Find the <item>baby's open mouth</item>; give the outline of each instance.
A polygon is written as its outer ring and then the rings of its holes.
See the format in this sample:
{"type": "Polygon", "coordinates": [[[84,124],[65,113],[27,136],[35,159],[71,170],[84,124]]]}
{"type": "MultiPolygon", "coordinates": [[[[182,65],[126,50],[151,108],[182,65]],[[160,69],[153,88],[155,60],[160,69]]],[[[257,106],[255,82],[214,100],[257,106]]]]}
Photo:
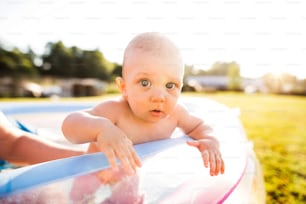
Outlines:
{"type": "Polygon", "coordinates": [[[152,116],[156,117],[160,117],[164,115],[162,114],[164,114],[162,110],[156,109],[154,109],[150,111],[152,115],[152,116]]]}
{"type": "Polygon", "coordinates": [[[151,112],[158,113],[163,112],[161,110],[155,109],[153,110],[151,110],[151,112]]]}

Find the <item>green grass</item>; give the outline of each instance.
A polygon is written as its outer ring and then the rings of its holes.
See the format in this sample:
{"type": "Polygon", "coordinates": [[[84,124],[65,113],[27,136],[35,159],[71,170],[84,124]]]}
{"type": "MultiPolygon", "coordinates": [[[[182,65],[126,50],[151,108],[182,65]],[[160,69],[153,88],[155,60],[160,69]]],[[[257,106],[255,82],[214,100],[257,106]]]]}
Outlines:
{"type": "Polygon", "coordinates": [[[245,128],[249,139],[254,142],[254,150],[262,166],[265,182],[265,186],[267,193],[266,203],[305,203],[306,197],[306,97],[271,95],[261,95],[259,94],[249,95],[234,93],[224,93],[220,94],[205,94],[205,97],[210,98],[225,104],[231,107],[239,107],[241,111],[241,120],[245,128]]]}

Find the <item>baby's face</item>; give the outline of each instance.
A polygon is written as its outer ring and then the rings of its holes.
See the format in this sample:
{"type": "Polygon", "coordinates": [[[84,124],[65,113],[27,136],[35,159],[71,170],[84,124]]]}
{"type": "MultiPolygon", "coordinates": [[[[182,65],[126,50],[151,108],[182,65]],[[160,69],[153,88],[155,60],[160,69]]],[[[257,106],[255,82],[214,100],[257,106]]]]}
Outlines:
{"type": "Polygon", "coordinates": [[[183,77],[183,66],[179,58],[171,56],[171,57],[156,56],[143,52],[137,51],[129,55],[129,57],[125,62],[123,78],[125,87],[124,85],[123,95],[127,100],[132,111],[135,116],[140,119],[149,122],[156,122],[169,116],[173,111],[176,105],[181,90],[183,77]]]}

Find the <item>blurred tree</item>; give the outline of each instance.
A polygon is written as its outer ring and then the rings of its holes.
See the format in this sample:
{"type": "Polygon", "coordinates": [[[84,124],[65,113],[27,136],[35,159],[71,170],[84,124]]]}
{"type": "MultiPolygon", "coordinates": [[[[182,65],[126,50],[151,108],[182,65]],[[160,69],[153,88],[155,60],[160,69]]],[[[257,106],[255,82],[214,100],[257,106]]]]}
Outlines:
{"type": "Polygon", "coordinates": [[[275,93],[292,93],[297,91],[298,92],[303,92],[303,88],[300,88],[302,87],[298,85],[302,83],[300,83],[296,76],[286,73],[277,73],[279,74],[271,73],[267,73],[262,77],[264,81],[265,84],[270,91],[270,92],[275,93]],[[298,91],[296,89],[302,89],[298,91]]]}
{"type": "Polygon", "coordinates": [[[56,43],[48,43],[46,46],[46,50],[43,56],[43,64],[41,68],[42,73],[46,75],[65,77],[70,78],[70,77],[85,78],[96,78],[108,81],[112,78],[110,76],[115,66],[114,63],[109,62],[99,50],[88,50],[84,51],[75,46],[68,48],[60,41],[56,43]]]}
{"type": "Polygon", "coordinates": [[[215,62],[210,69],[206,71],[206,75],[219,76],[225,76],[228,78],[228,82],[227,87],[229,90],[239,90],[241,89],[241,85],[240,66],[235,61],[229,62],[231,63],[226,62],[222,62],[218,61],[219,62],[215,62]]]}
{"type": "Polygon", "coordinates": [[[75,71],[75,74],[72,76],[70,77],[78,77],[82,78],[87,76],[83,74],[84,67],[83,58],[84,51],[79,48],[75,46],[74,46],[70,48],[70,51],[72,56],[72,60],[71,65],[75,71]]]}
{"type": "Polygon", "coordinates": [[[19,96],[21,91],[20,86],[22,88],[23,78],[33,78],[38,76],[38,72],[32,60],[35,55],[33,51],[30,48],[31,52],[24,54],[19,49],[15,48],[9,51],[4,49],[0,46],[0,78],[5,77],[1,81],[2,91],[0,95],[9,96],[19,96]]]}
{"type": "MultiPolygon", "coordinates": [[[[13,50],[9,51],[6,50],[0,47],[0,76],[9,76],[14,78],[18,78],[22,76],[34,77],[38,74],[33,62],[31,59],[32,56],[22,53],[19,49],[15,48],[13,50]]],[[[32,51],[31,55],[35,55],[32,51]]]]}
{"type": "Polygon", "coordinates": [[[223,62],[217,61],[219,62],[215,62],[212,66],[207,72],[207,75],[227,76],[228,74],[228,68],[229,64],[225,62],[223,62]]]}
{"type": "Polygon", "coordinates": [[[93,50],[95,51],[84,51],[83,53],[81,70],[78,70],[78,73],[80,73],[79,77],[89,77],[98,78],[102,80],[106,80],[106,81],[110,80],[110,76],[111,70],[113,67],[113,65],[105,59],[102,53],[98,50],[93,50]]]}
{"type": "Polygon", "coordinates": [[[288,73],[282,73],[280,76],[280,80],[281,80],[283,84],[295,84],[297,81],[297,77],[288,73]]]}
{"type": "Polygon", "coordinates": [[[65,77],[71,77],[75,76],[76,71],[74,66],[73,65],[73,57],[70,49],[66,48],[63,43],[60,41],[56,43],[48,43],[46,46],[46,52],[43,56],[42,74],[65,77]]]}
{"type": "Polygon", "coordinates": [[[190,65],[186,65],[185,63],[184,72],[184,82],[186,78],[190,76],[202,76],[207,74],[207,72],[205,70],[194,67],[196,66],[192,64],[190,65]]]}
{"type": "Polygon", "coordinates": [[[281,82],[277,76],[276,78],[276,75],[272,73],[267,73],[262,76],[264,77],[262,77],[266,86],[269,90],[271,92],[275,93],[279,93],[281,89],[281,85],[280,81],[281,82]]]}
{"type": "Polygon", "coordinates": [[[227,69],[228,69],[228,73],[227,75],[229,80],[228,87],[229,90],[234,90],[236,91],[241,89],[241,82],[240,69],[239,65],[235,62],[231,62],[230,64],[229,62],[227,69]]]}
{"type": "Polygon", "coordinates": [[[113,78],[117,77],[122,76],[122,65],[115,63],[114,68],[111,74],[112,75],[112,79],[113,78]]]}

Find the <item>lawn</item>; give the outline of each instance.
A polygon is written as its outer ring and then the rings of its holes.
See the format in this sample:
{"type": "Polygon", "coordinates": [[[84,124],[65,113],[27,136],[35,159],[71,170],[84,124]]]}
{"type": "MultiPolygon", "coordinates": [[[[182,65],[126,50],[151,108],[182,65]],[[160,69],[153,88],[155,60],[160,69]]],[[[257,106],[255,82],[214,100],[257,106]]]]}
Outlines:
{"type": "Polygon", "coordinates": [[[249,139],[254,142],[254,148],[263,170],[265,182],[265,186],[267,193],[266,203],[305,203],[306,199],[306,97],[273,95],[261,95],[259,94],[249,95],[234,93],[220,93],[215,94],[206,94],[205,97],[210,98],[225,104],[231,107],[239,107],[241,111],[241,120],[246,130],[249,139]]]}

